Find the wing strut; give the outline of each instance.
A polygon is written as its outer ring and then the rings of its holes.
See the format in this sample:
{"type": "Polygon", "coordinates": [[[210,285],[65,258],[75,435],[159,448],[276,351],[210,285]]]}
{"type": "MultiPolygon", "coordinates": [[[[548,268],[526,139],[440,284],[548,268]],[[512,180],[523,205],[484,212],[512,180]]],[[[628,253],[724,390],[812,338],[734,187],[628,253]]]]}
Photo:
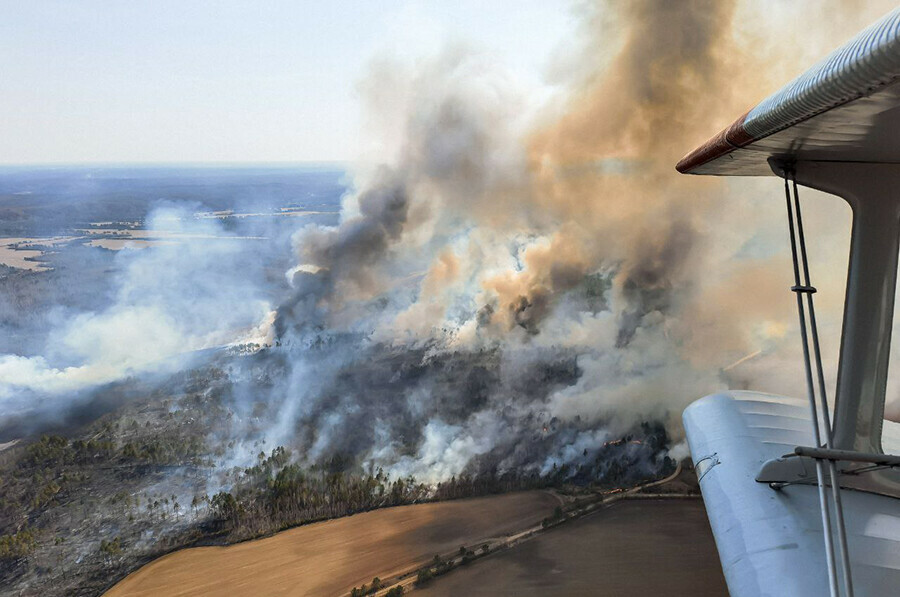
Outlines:
{"type": "MultiPolygon", "coordinates": [[[[817,447],[823,446],[820,430],[819,413],[821,409],[821,427],[824,431],[826,449],[833,449],[833,438],[816,321],[813,296],[817,289],[811,284],[798,190],[793,170],[785,168],[783,172],[788,220],[793,263],[794,285],[791,289],[796,296],[801,332],[808,395],[812,419],[814,441],[817,447]],[[816,403],[816,388],[814,383],[810,355],[810,334],[811,336],[818,388],[819,408],[816,403]],[[809,316],[809,336],[807,332],[807,308],[809,316]],[[806,306],[801,296],[806,295],[806,306]],[[798,243],[800,257],[798,261],[798,243]],[[802,279],[800,266],[802,262],[802,279]]],[[[837,531],[841,573],[845,597],[853,597],[851,572],[841,498],[841,489],[835,460],[826,460],[831,489],[830,502],[826,496],[826,483],[823,460],[816,458],[815,463],[831,596],[839,597],[837,570],[835,566],[835,557],[830,513],[833,507],[837,531]]]]}

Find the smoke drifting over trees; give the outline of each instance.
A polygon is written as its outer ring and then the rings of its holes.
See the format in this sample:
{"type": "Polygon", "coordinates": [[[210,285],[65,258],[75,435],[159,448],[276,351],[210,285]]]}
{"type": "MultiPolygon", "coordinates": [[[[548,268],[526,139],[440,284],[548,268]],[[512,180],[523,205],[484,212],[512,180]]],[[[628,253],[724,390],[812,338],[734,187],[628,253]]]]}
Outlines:
{"type": "MultiPolygon", "coordinates": [[[[680,156],[785,79],[777,69],[761,81],[759,67],[772,59],[744,4],[714,1],[681,3],[646,1],[579,6],[580,40],[564,91],[538,107],[510,74],[479,52],[455,46],[417,64],[379,60],[359,89],[371,107],[373,128],[392,131],[378,168],[359,168],[336,226],[308,225],[293,234],[294,265],[287,273],[287,298],[265,291],[267,281],[244,278],[245,258],[192,240],[190,277],[176,276],[166,293],[121,292],[110,309],[64,332],[84,336],[84,328],[133,329],[122,317],[154,322],[153,331],[131,345],[158,349],[125,359],[122,347],[93,342],[72,371],[23,355],[0,356],[0,400],[60,392],[48,380],[69,392],[156,369],[166,356],[227,343],[217,332],[258,327],[251,335],[272,340],[268,349],[229,361],[231,423],[220,439],[232,445],[224,464],[252,464],[256,442],[289,446],[296,459],[312,463],[333,462],[436,482],[464,473],[522,470],[547,474],[554,466],[592,464],[604,443],[637,429],[643,421],[662,421],[677,443],[682,409],[690,400],[726,387],[784,382],[779,391],[790,392],[800,385],[783,363],[792,360],[790,296],[780,292],[782,247],[772,241],[779,203],[760,205],[721,182],[676,176],[672,167],[680,156]],[[92,378],[75,373],[102,363],[111,366],[92,378]],[[740,208],[721,207],[727,195],[740,208]],[[227,314],[227,325],[212,324],[227,314]],[[175,340],[158,337],[167,329],[175,340]]],[[[128,275],[155,277],[169,265],[149,257],[136,260],[128,275]]],[[[879,13],[869,5],[845,23],[849,34],[879,13]]],[[[841,275],[828,273],[822,288],[840,288],[841,275]]],[[[839,312],[823,313],[823,328],[837,325],[839,312]]],[[[808,217],[827,230],[830,212],[808,217]]]]}

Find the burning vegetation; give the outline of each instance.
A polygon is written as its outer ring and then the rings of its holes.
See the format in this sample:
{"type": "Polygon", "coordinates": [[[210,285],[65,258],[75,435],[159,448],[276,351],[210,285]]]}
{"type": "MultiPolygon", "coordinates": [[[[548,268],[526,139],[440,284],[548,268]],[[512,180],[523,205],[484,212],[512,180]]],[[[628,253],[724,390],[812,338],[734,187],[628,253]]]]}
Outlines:
{"type": "MultiPolygon", "coordinates": [[[[229,542],[263,535],[295,525],[384,507],[427,501],[453,499],[531,488],[567,487],[588,490],[628,486],[669,471],[674,464],[665,456],[668,438],[661,424],[644,424],[629,435],[582,452],[580,460],[549,466],[497,467],[508,450],[471,461],[461,473],[436,482],[392,474],[348,452],[327,452],[315,461],[284,447],[255,442],[256,456],[254,465],[227,467],[226,460],[241,438],[228,435],[237,418],[230,394],[236,387],[223,368],[212,367],[177,375],[148,396],[133,396],[127,405],[68,435],[46,434],[33,441],[20,442],[0,453],[0,571],[5,585],[28,593],[41,587],[41,594],[94,594],[146,561],[182,546],[229,542]]],[[[555,444],[545,436],[564,433],[558,422],[549,422],[545,433],[534,423],[531,454],[545,454],[555,444]]],[[[457,391],[470,392],[472,387],[463,383],[457,391]]],[[[407,449],[414,450],[419,440],[411,439],[407,449]]]]}
{"type": "MultiPolygon", "coordinates": [[[[734,98],[698,93],[699,89],[733,89],[736,64],[757,75],[734,30],[736,3],[643,1],[584,6],[581,57],[565,98],[538,110],[492,62],[480,53],[454,47],[413,65],[377,63],[359,89],[377,112],[374,119],[400,131],[399,141],[383,144],[384,165],[355,173],[336,222],[310,224],[292,232],[290,264],[260,269],[255,252],[236,249],[224,224],[164,208],[148,220],[157,228],[176,221],[178,243],[119,258],[125,265],[105,309],[79,311],[48,332],[47,348],[0,356],[0,405],[13,414],[3,418],[4,439],[21,440],[0,452],[0,584],[21,594],[94,594],[139,564],[180,546],[245,539],[307,522],[381,507],[539,487],[619,488],[670,471],[681,437],[680,414],[687,401],[748,379],[734,364],[750,353],[775,360],[789,313],[752,304],[735,316],[734,294],[752,286],[778,256],[750,252],[760,219],[729,228],[728,239],[703,222],[718,215],[710,201],[723,187],[673,175],[672,167],[697,125],[735,114],[734,98]]],[[[29,305],[31,278],[16,276],[23,289],[14,304],[29,305]]]]}

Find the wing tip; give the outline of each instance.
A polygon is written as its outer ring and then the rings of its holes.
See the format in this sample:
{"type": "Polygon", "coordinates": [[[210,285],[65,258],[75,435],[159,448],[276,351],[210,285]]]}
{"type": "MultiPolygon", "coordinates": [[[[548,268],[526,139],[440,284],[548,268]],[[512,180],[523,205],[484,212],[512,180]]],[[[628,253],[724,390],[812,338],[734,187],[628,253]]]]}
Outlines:
{"type": "Polygon", "coordinates": [[[750,111],[748,111],[730,125],[682,158],[676,165],[676,170],[682,174],[692,174],[698,168],[724,156],[743,146],[747,145],[755,140],[753,136],[748,133],[744,127],[744,123],[750,111]]]}

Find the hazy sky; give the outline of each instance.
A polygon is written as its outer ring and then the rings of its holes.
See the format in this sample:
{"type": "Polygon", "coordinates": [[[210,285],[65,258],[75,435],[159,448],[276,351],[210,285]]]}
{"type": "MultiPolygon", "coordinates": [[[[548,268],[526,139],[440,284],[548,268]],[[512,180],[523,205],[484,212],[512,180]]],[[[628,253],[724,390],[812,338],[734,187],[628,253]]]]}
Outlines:
{"type": "Polygon", "coordinates": [[[0,0],[0,163],[244,161],[324,161],[353,159],[360,149],[360,101],[355,88],[373,57],[387,53],[416,57],[432,53],[449,40],[469,42],[494,54],[525,81],[539,83],[554,49],[575,29],[570,4],[562,0],[454,1],[361,0],[357,1],[234,1],[154,0],[148,2],[43,0],[0,0]]]}

